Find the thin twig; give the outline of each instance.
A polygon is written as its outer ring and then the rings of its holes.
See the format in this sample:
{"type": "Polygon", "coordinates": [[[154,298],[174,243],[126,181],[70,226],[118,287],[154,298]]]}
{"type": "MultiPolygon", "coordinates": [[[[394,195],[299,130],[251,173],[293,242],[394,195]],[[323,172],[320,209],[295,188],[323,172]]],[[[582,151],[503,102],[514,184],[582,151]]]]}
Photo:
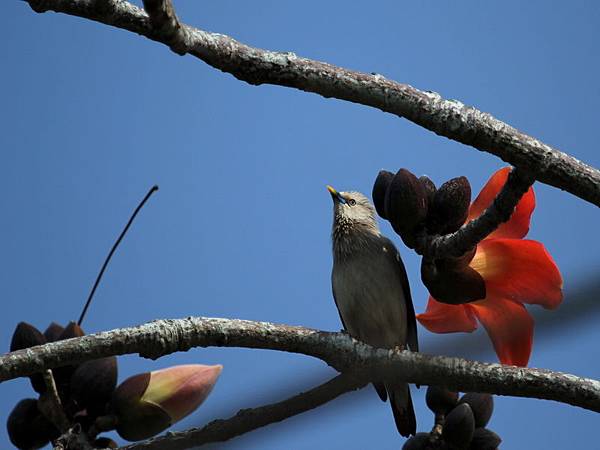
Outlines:
{"type": "Polygon", "coordinates": [[[255,408],[241,410],[235,415],[227,419],[213,421],[201,428],[196,428],[181,432],[170,432],[166,435],[123,447],[122,450],[157,450],[161,449],[178,450],[193,448],[212,442],[222,442],[257,429],[286,419],[316,408],[336,398],[345,393],[362,388],[368,383],[365,379],[346,373],[337,376],[329,381],[310,390],[296,395],[283,401],[255,408]]]}
{"type": "Polygon", "coordinates": [[[445,100],[438,93],[421,91],[409,85],[396,82],[380,75],[363,73],[300,57],[292,53],[268,51],[248,46],[222,34],[211,33],[181,24],[183,32],[177,34],[179,41],[176,45],[153,26],[147,14],[139,8],[123,0],[104,0],[100,2],[85,0],[29,0],[32,9],[38,12],[51,10],[93,20],[137,33],[181,51],[183,49],[214,67],[254,85],[267,84],[281,85],[319,94],[327,98],[332,97],[377,108],[407,119],[438,134],[497,156],[514,166],[528,170],[537,180],[567,191],[600,207],[600,171],[512,127],[488,114],[455,100],[445,100]]]}
{"type": "Polygon", "coordinates": [[[112,247],[104,262],[87,299],[78,321],[78,325],[81,326],[83,320],[96,290],[103,275],[111,259],[117,248],[133,222],[138,213],[153,193],[159,189],[157,185],[153,185],[134,211],[126,225],[112,247]]]}
{"type": "Polygon", "coordinates": [[[42,373],[46,388],[46,390],[40,397],[38,404],[41,411],[54,425],[61,433],[65,433],[70,428],[70,424],[62,405],[53,375],[52,370],[46,368],[42,373]]]}
{"type": "Polygon", "coordinates": [[[478,392],[553,400],[600,412],[600,381],[547,370],[475,362],[463,359],[373,348],[342,333],[325,332],[307,328],[244,320],[192,317],[184,319],[163,319],[135,327],[119,329],[51,343],[13,352],[0,357],[0,381],[30,375],[43,370],[107,356],[137,353],[141,356],[154,359],[178,351],[186,351],[193,347],[222,346],[267,349],[299,353],[319,358],[340,372],[350,370],[367,371],[369,379],[384,379],[393,376],[394,380],[425,385],[443,385],[452,390],[464,392],[478,392]]]}
{"type": "Polygon", "coordinates": [[[504,186],[491,205],[477,218],[467,223],[454,233],[441,236],[433,236],[425,235],[421,236],[415,250],[422,255],[435,258],[446,257],[459,257],[474,247],[495,230],[503,223],[509,220],[519,201],[528,190],[534,182],[534,178],[527,172],[518,168],[513,167],[504,186]]]}

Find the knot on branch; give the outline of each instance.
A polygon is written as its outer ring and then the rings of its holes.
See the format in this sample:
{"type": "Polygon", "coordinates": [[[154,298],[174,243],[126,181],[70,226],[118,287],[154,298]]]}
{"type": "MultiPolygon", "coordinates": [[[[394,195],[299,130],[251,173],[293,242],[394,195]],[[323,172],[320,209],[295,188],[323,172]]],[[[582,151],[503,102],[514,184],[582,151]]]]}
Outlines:
{"type": "Polygon", "coordinates": [[[170,47],[172,51],[180,55],[184,55],[189,52],[191,46],[189,43],[189,37],[186,29],[181,24],[175,12],[174,6],[170,0],[143,0],[144,8],[148,14],[153,32],[157,40],[164,42],[170,47]]]}

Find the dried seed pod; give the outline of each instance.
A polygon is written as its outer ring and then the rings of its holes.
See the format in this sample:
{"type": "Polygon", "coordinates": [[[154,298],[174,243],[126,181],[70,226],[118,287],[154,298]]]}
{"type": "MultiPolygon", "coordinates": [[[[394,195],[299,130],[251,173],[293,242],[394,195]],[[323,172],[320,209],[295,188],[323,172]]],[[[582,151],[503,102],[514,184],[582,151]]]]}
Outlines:
{"type": "Polygon", "coordinates": [[[445,415],[458,404],[458,393],[449,390],[440,386],[429,386],[426,395],[426,404],[433,413],[445,415]]]}
{"type": "Polygon", "coordinates": [[[70,393],[71,399],[75,404],[77,410],[81,410],[86,409],[88,414],[93,417],[103,414],[115,388],[116,388],[118,371],[117,364],[117,360],[115,356],[84,362],[76,369],[71,378],[70,387],[70,393]]]}
{"type": "Polygon", "coordinates": [[[475,423],[472,411],[468,404],[458,404],[447,416],[442,431],[442,438],[451,446],[457,449],[468,449],[471,443],[475,428],[475,423]]]}
{"type": "Polygon", "coordinates": [[[484,299],[486,296],[486,288],[484,279],[478,272],[469,266],[457,269],[442,269],[437,266],[436,262],[424,257],[421,264],[421,277],[430,294],[437,300],[443,303],[456,305],[484,299]]]}
{"type": "Polygon", "coordinates": [[[475,420],[476,428],[485,427],[488,423],[493,413],[494,406],[493,397],[491,394],[483,393],[466,393],[461,398],[459,402],[461,404],[466,403],[471,407],[475,420]]]}
{"type": "Polygon", "coordinates": [[[386,212],[385,203],[386,193],[389,186],[394,176],[394,174],[388,171],[381,170],[378,174],[373,186],[372,195],[373,202],[378,215],[384,219],[388,219],[386,212]]]}
{"type": "Polygon", "coordinates": [[[385,211],[394,230],[399,234],[403,241],[408,247],[413,248],[416,230],[423,225],[427,215],[428,208],[427,195],[421,182],[409,171],[405,169],[400,169],[396,174],[390,183],[386,193],[385,206],[385,211]]]}
{"type": "MultiPolygon", "coordinates": [[[[38,345],[46,344],[46,339],[42,333],[37,328],[26,322],[20,322],[15,329],[12,338],[10,346],[10,351],[14,351],[32,347],[38,345]]],[[[41,374],[34,374],[29,377],[33,388],[36,392],[41,393],[46,392],[46,387],[43,378],[41,374]]]]}
{"type": "Polygon", "coordinates": [[[14,407],[9,416],[7,422],[7,429],[10,440],[14,446],[20,449],[37,449],[46,445],[50,440],[58,437],[60,432],[42,415],[37,406],[37,400],[29,398],[22,400],[14,407]]]}
{"type": "Polygon", "coordinates": [[[473,438],[470,445],[469,450],[496,450],[502,441],[500,437],[494,432],[486,428],[476,428],[474,432],[473,438]]]}
{"type": "Polygon", "coordinates": [[[49,342],[53,342],[59,340],[59,338],[63,332],[64,331],[64,327],[63,327],[59,324],[55,322],[51,322],[50,324],[44,332],[44,335],[48,343],[49,342]]]}
{"type": "Polygon", "coordinates": [[[420,432],[413,436],[408,439],[403,445],[402,450],[426,450],[428,447],[430,437],[429,433],[420,432]]]}
{"type": "Polygon", "coordinates": [[[427,219],[427,229],[430,234],[446,234],[451,233],[459,229],[467,219],[471,195],[471,188],[467,177],[459,177],[446,181],[436,192],[427,219]]]}
{"type": "Polygon", "coordinates": [[[433,181],[428,177],[424,175],[420,177],[419,176],[419,180],[423,186],[424,190],[425,190],[428,201],[429,206],[433,205],[434,198],[436,193],[437,189],[433,181]]]}

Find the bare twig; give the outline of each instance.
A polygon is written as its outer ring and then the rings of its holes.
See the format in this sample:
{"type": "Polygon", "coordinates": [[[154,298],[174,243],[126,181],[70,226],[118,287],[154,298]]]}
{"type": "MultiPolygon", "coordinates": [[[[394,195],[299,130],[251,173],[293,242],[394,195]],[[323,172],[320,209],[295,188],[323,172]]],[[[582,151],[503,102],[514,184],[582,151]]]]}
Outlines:
{"type": "Polygon", "coordinates": [[[58,393],[56,384],[53,375],[52,370],[46,368],[42,373],[46,388],[46,390],[40,397],[38,403],[40,410],[46,417],[61,433],[65,433],[70,428],[70,424],[64,410],[58,393]]]}
{"type": "Polygon", "coordinates": [[[180,450],[199,446],[208,443],[225,441],[267,425],[278,422],[318,407],[330,401],[347,392],[364,387],[368,383],[365,379],[347,373],[339,375],[331,380],[308,391],[301,393],[283,401],[255,408],[241,410],[235,415],[227,419],[213,421],[201,428],[196,428],[181,432],[170,432],[166,435],[138,443],[123,447],[124,450],[155,450],[167,448],[171,450],[180,450]]]}
{"type": "MultiPolygon", "coordinates": [[[[51,10],[93,20],[134,32],[163,43],[181,53],[183,49],[214,67],[254,85],[267,84],[281,85],[374,107],[407,119],[440,135],[493,154],[516,167],[528,170],[537,180],[567,191],[600,207],[600,171],[523,133],[488,114],[455,100],[444,100],[438,93],[421,91],[409,85],[396,82],[379,75],[367,74],[296,56],[292,53],[274,52],[251,47],[222,34],[211,33],[181,24],[182,33],[166,36],[161,26],[158,30],[155,26],[163,22],[157,19],[150,20],[144,11],[123,0],[28,0],[32,8],[39,13],[51,10]],[[175,44],[174,39],[181,41],[175,44]]],[[[173,22],[165,9],[163,16],[173,29],[173,22]]],[[[153,1],[164,6],[166,2],[153,1]]]]}
{"type": "Polygon", "coordinates": [[[78,321],[78,325],[81,325],[86,313],[93,298],[94,294],[105,271],[114,253],[136,217],[139,212],[150,197],[155,192],[159,189],[157,185],[153,185],[134,211],[121,233],[113,245],[106,258],[96,279],[81,313],[78,321]]]}
{"type": "Polygon", "coordinates": [[[193,347],[223,346],[267,349],[299,353],[319,358],[339,371],[355,370],[368,372],[369,379],[385,378],[393,376],[394,380],[426,385],[443,385],[452,390],[464,392],[478,392],[553,400],[600,412],[600,381],[547,370],[482,363],[463,359],[392,350],[377,349],[350,338],[347,334],[318,331],[308,328],[232,319],[189,317],[185,319],[159,320],[135,327],[119,329],[51,343],[13,352],[0,357],[0,381],[33,374],[43,370],[107,356],[136,353],[143,357],[155,358],[178,351],[186,351],[193,347]]]}
{"type": "Polygon", "coordinates": [[[509,220],[518,202],[527,191],[534,181],[533,177],[523,169],[513,168],[509,175],[506,183],[491,205],[477,218],[467,223],[454,233],[442,236],[432,236],[424,234],[420,238],[415,250],[422,255],[435,258],[446,256],[459,257],[474,247],[503,223],[509,220]]]}

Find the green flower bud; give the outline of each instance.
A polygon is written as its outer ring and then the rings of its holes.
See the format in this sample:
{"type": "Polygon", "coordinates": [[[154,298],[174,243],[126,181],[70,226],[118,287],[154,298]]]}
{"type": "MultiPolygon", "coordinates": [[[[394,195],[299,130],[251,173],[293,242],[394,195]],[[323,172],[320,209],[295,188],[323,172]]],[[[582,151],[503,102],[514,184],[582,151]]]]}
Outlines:
{"type": "Polygon", "coordinates": [[[136,375],[127,379],[114,391],[111,406],[112,412],[118,417],[117,431],[122,438],[132,441],[146,439],[154,436],[188,415],[201,405],[210,393],[219,376],[222,369],[221,365],[209,366],[195,364],[189,365],[176,366],[156,371],[136,375]]]}

